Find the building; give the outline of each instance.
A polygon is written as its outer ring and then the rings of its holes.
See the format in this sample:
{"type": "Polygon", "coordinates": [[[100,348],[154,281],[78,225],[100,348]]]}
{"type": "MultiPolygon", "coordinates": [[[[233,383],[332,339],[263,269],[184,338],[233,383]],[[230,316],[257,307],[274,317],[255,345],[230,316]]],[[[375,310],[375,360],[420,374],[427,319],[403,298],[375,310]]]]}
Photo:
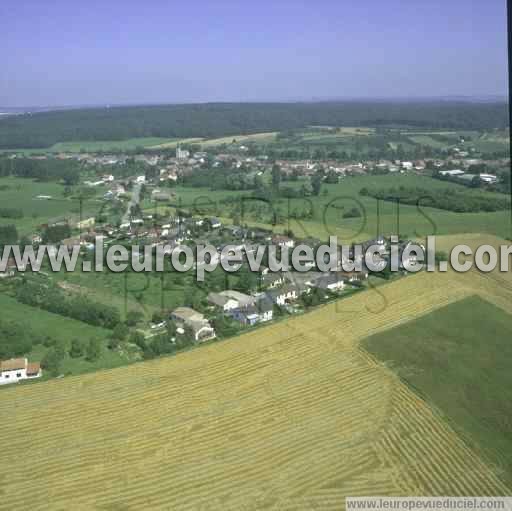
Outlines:
{"type": "Polygon", "coordinates": [[[195,342],[204,342],[216,337],[215,331],[206,318],[200,313],[188,307],[180,307],[171,312],[171,319],[175,321],[180,326],[188,326],[192,330],[195,342]]]}
{"type": "Polygon", "coordinates": [[[77,229],[85,229],[94,227],[95,223],[95,219],[94,217],[90,217],[90,218],[79,221],[76,225],[77,229]]]}
{"type": "Polygon", "coordinates": [[[335,273],[328,273],[330,274],[323,275],[319,277],[313,281],[312,286],[318,289],[326,290],[334,292],[338,291],[343,290],[345,284],[345,280],[341,274],[335,273]]]}
{"type": "Polygon", "coordinates": [[[210,304],[220,308],[224,311],[228,311],[234,309],[248,306],[254,304],[256,300],[254,297],[232,290],[226,290],[219,293],[215,293],[213,292],[209,294],[207,299],[210,304]]]}
{"type": "Polygon", "coordinates": [[[479,176],[480,180],[486,183],[492,184],[497,182],[497,176],[490,174],[484,173],[480,173],[479,176]]]}
{"type": "Polygon", "coordinates": [[[294,240],[288,237],[289,236],[279,235],[273,235],[271,239],[272,244],[282,247],[284,247],[293,248],[295,244],[294,240]]]}
{"type": "Polygon", "coordinates": [[[296,300],[298,296],[298,292],[297,287],[293,285],[287,284],[281,288],[273,289],[267,292],[267,295],[273,303],[282,306],[289,302],[296,300]]]}
{"type": "Polygon", "coordinates": [[[266,288],[276,288],[284,283],[284,275],[282,272],[278,273],[274,272],[268,272],[266,273],[262,273],[261,280],[261,285],[266,288]]]}
{"type": "Polygon", "coordinates": [[[263,295],[255,303],[231,310],[228,314],[234,319],[245,325],[251,326],[261,322],[271,321],[273,318],[273,302],[263,295]]]}
{"type": "Polygon", "coordinates": [[[43,375],[39,363],[28,363],[27,358],[17,358],[3,361],[0,361],[0,384],[16,383],[23,380],[39,378],[43,375]]]}
{"type": "Polygon", "coordinates": [[[190,154],[191,153],[187,150],[181,149],[179,145],[176,148],[176,159],[181,160],[185,160],[189,158],[190,154]]]}

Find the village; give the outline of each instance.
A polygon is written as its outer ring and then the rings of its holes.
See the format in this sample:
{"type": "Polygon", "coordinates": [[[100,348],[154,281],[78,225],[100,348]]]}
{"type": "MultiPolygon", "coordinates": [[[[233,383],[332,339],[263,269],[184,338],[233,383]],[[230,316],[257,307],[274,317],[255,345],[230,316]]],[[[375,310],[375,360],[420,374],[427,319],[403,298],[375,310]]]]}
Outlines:
{"type": "MultiPolygon", "coordinates": [[[[441,179],[474,181],[477,176],[482,186],[496,184],[497,176],[485,172],[475,173],[475,169],[505,164],[505,161],[486,162],[457,147],[443,159],[399,160],[377,160],[342,163],[337,160],[277,160],[271,163],[265,154],[249,155],[249,147],[232,142],[226,152],[187,149],[177,144],[175,153],[113,154],[66,153],[53,156],[56,160],[78,160],[85,170],[82,186],[88,193],[89,200],[101,203],[101,210],[96,216],[55,219],[39,226],[29,239],[33,247],[45,244],[54,253],[61,246],[71,249],[78,247],[83,257],[90,258],[99,239],[107,249],[112,244],[151,246],[154,251],[160,246],[175,248],[185,245],[192,247],[209,244],[217,248],[219,258],[224,247],[231,245],[244,250],[246,254],[255,251],[259,244],[291,249],[299,244],[316,249],[323,241],[313,236],[296,236],[291,229],[281,229],[281,233],[268,228],[250,226],[255,217],[241,218],[239,214],[213,216],[196,203],[184,203],[175,191],[177,185],[191,179],[208,181],[212,171],[245,176],[255,182],[273,178],[277,167],[285,190],[287,182],[313,180],[321,173],[324,182],[335,183],[351,176],[390,174],[435,174],[441,179]]],[[[365,267],[359,272],[344,272],[340,266],[337,271],[321,272],[312,263],[307,272],[272,272],[264,265],[255,276],[248,276],[242,288],[227,278],[199,300],[161,311],[129,328],[138,335],[137,346],[147,350],[153,339],[165,334],[175,347],[194,345],[237,334],[242,331],[275,321],[286,315],[302,313],[311,308],[364,289],[371,272],[365,267]]],[[[0,383],[8,383],[40,377],[43,371],[20,358],[2,361],[0,383]]],[[[21,268],[11,256],[4,271],[0,272],[0,281],[15,279],[31,268],[21,268]]],[[[382,263],[389,259],[389,236],[384,237],[377,233],[377,237],[361,242],[362,247],[374,245],[383,247],[382,263]]],[[[413,243],[413,239],[400,239],[400,254],[413,243]]],[[[59,292],[73,292],[74,287],[58,281],[59,292]]],[[[39,194],[35,200],[52,201],[55,197],[39,194]]],[[[250,272],[245,259],[241,269],[247,276],[250,272]]],[[[389,272],[378,272],[377,277],[390,279],[389,272]]],[[[30,158],[39,160],[53,157],[35,155],[30,158]]],[[[407,273],[402,263],[400,276],[407,273]]]]}

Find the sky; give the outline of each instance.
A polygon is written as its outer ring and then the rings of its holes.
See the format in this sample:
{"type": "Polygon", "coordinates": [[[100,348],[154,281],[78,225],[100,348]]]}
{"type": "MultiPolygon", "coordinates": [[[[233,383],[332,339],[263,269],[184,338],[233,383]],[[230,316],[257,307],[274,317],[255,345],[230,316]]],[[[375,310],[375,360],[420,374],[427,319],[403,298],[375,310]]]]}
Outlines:
{"type": "Polygon", "coordinates": [[[88,0],[0,0],[0,107],[231,101],[272,101],[364,98],[508,95],[506,0],[272,0],[238,1],[88,0]]]}

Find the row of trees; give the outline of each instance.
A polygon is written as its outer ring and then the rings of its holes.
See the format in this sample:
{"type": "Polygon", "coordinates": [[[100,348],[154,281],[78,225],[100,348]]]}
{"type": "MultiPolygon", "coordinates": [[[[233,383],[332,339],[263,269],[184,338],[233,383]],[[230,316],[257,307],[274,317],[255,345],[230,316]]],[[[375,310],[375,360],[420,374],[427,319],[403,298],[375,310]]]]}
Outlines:
{"type": "Polygon", "coordinates": [[[62,180],[66,186],[72,186],[78,184],[81,166],[81,164],[73,160],[60,160],[55,158],[38,160],[20,157],[12,158],[0,157],[0,177],[13,176],[27,178],[37,179],[41,181],[58,180],[62,180]]]}
{"type": "Polygon", "coordinates": [[[362,188],[359,193],[364,196],[369,196],[386,201],[399,202],[403,204],[414,205],[418,205],[422,207],[431,207],[456,212],[490,212],[510,209],[510,200],[504,197],[500,198],[484,192],[480,192],[465,190],[458,190],[453,188],[437,189],[434,191],[419,187],[409,187],[401,186],[397,188],[393,187],[389,188],[362,188]]]}
{"type": "Polygon", "coordinates": [[[120,315],[117,308],[95,302],[83,295],[69,296],[54,286],[41,284],[24,280],[16,286],[16,299],[22,303],[85,322],[85,323],[110,329],[114,328],[120,322],[120,315]]]}

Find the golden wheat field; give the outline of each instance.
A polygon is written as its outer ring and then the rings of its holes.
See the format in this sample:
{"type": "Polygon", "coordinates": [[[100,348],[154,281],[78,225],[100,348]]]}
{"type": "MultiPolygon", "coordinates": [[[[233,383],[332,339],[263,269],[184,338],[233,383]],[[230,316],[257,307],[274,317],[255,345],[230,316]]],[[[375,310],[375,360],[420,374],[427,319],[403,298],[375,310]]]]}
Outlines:
{"type": "Polygon", "coordinates": [[[359,341],[368,335],[409,320],[474,293],[511,312],[512,308],[512,280],[509,275],[420,273],[321,308],[306,315],[254,331],[232,340],[207,346],[173,357],[83,376],[6,389],[0,392],[1,427],[0,510],[28,505],[33,509],[71,510],[129,510],[152,509],[185,510],[338,510],[344,507],[344,496],[375,495],[497,495],[511,494],[489,466],[469,449],[440,416],[385,368],[359,348],[359,341]]]}

